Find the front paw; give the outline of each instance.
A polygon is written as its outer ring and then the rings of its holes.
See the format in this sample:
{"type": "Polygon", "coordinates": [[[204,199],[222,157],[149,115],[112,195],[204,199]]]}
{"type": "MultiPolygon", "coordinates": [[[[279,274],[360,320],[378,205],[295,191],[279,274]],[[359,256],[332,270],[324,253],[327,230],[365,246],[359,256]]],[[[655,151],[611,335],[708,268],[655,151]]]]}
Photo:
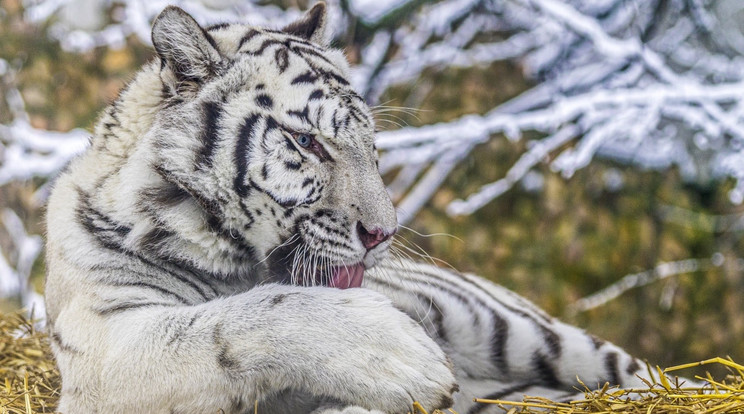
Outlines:
{"type": "Polygon", "coordinates": [[[331,395],[340,400],[372,410],[378,410],[388,413],[405,413],[411,411],[413,403],[417,402],[429,411],[453,406],[452,395],[457,389],[451,363],[443,351],[425,332],[421,327],[405,314],[394,308],[386,297],[365,289],[330,292],[335,304],[327,315],[316,315],[320,318],[328,318],[332,326],[325,334],[324,340],[318,345],[325,356],[317,371],[319,384],[325,395],[331,395]]]}

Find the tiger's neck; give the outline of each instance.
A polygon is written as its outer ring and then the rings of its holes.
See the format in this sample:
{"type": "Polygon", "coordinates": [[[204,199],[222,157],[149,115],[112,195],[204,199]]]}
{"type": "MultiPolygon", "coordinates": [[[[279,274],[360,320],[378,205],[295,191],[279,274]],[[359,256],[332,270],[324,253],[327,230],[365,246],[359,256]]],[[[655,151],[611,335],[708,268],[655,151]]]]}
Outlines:
{"type": "Polygon", "coordinates": [[[214,213],[208,213],[193,195],[167,180],[159,171],[152,157],[154,150],[152,141],[146,138],[156,119],[156,115],[164,103],[163,85],[159,75],[159,63],[155,61],[147,65],[108,108],[97,125],[91,147],[72,172],[77,183],[87,183],[80,187],[90,206],[127,230],[121,241],[122,248],[160,261],[165,261],[221,278],[236,277],[253,278],[262,273],[256,266],[256,254],[247,242],[236,240],[227,230],[215,225],[214,213]]]}

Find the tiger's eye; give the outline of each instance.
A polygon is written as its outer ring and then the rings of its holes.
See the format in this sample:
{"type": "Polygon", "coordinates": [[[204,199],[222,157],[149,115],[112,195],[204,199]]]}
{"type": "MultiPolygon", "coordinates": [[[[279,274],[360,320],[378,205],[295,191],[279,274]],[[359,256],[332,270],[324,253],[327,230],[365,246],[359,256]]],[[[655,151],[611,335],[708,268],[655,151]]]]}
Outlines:
{"type": "Polygon", "coordinates": [[[312,143],[312,138],[310,135],[304,134],[298,134],[295,139],[300,146],[304,148],[309,148],[312,143]]]}

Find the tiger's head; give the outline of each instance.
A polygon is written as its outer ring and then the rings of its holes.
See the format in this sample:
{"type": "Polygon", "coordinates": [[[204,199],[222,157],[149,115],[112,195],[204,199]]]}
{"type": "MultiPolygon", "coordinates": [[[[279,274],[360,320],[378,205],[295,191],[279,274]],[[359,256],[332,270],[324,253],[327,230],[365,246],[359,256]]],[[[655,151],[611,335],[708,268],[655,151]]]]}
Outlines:
{"type": "Polygon", "coordinates": [[[160,109],[147,136],[151,144],[148,156],[156,174],[141,203],[154,221],[190,244],[184,247],[151,237],[149,249],[165,249],[165,256],[184,255],[175,249],[191,251],[182,258],[217,274],[256,272],[265,281],[346,288],[360,286],[365,268],[373,266],[384,254],[397,227],[395,211],[378,172],[373,120],[369,108],[348,82],[349,67],[341,51],[327,47],[325,4],[318,3],[299,20],[281,30],[262,29],[239,24],[219,25],[203,28],[188,14],[177,7],[167,7],[153,23],[152,39],[159,58],[158,72],[162,84],[160,109]]]}

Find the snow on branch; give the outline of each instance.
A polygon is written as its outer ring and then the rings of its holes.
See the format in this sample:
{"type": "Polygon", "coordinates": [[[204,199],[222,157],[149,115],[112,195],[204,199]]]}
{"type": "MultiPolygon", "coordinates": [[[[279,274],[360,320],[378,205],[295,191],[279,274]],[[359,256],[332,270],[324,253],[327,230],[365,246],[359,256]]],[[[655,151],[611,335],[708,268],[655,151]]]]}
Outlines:
{"type": "MultiPolygon", "coordinates": [[[[203,25],[227,22],[240,22],[273,27],[282,27],[300,16],[300,11],[296,9],[284,10],[274,5],[264,5],[257,2],[237,0],[192,1],[184,0],[152,0],[148,1],[134,0],[115,1],[111,0],[42,0],[29,2],[26,11],[26,19],[33,23],[43,23],[51,19],[55,21],[50,30],[50,34],[57,39],[65,50],[76,52],[84,52],[100,47],[122,48],[125,44],[127,37],[134,35],[144,44],[151,44],[151,24],[155,17],[168,5],[179,6],[194,16],[203,25]],[[112,9],[110,20],[105,15],[112,9]]],[[[336,19],[340,17],[337,13],[330,17],[336,19]]]]}
{"type": "MultiPolygon", "coordinates": [[[[650,270],[627,275],[611,285],[585,297],[579,299],[569,306],[568,312],[573,315],[603,306],[631,289],[642,287],[670,277],[708,270],[712,268],[723,266],[726,260],[735,260],[735,265],[741,271],[744,267],[744,261],[740,259],[727,259],[722,253],[714,253],[710,258],[690,259],[662,263],[650,270]]],[[[664,303],[665,299],[663,294],[660,303],[664,303]]]]}
{"type": "Polygon", "coordinates": [[[44,315],[44,305],[42,297],[34,291],[29,284],[29,280],[33,265],[41,252],[43,243],[41,237],[37,235],[28,235],[20,218],[11,209],[5,209],[0,214],[0,222],[10,236],[14,252],[12,264],[5,254],[0,250],[0,298],[18,298],[23,306],[29,310],[33,310],[36,315],[44,315]]]}
{"type": "MultiPolygon", "coordinates": [[[[671,0],[665,8],[657,7],[658,1],[610,0],[589,3],[576,0],[511,0],[494,3],[472,0],[452,0],[414,7],[409,17],[396,25],[386,25],[387,17],[413,4],[406,0],[390,0],[376,8],[367,0],[351,0],[344,11],[331,1],[334,27],[342,31],[353,17],[379,28],[362,47],[351,80],[372,104],[393,86],[418,81],[426,70],[480,66],[503,60],[519,61],[526,74],[538,80],[536,86],[484,115],[467,115],[450,123],[403,128],[379,134],[378,147],[383,150],[381,172],[399,171],[389,190],[399,199],[401,223],[408,222],[439,188],[449,174],[479,144],[502,135],[517,141],[527,132],[540,132],[544,138],[534,140],[506,176],[454,201],[447,209],[451,215],[469,214],[510,189],[545,159],[553,159],[550,167],[568,178],[598,156],[646,168],[678,167],[686,179],[695,181],[699,177],[734,177],[738,184],[729,196],[734,203],[744,200],[744,164],[739,149],[744,139],[744,105],[738,103],[744,91],[743,59],[731,50],[742,44],[711,42],[711,32],[727,21],[703,3],[671,0]]],[[[166,5],[165,0],[110,2],[106,0],[40,0],[27,9],[28,19],[41,22],[55,15],[59,20],[51,32],[67,49],[80,51],[103,45],[116,47],[126,36],[135,35],[147,44],[151,19],[166,5]],[[86,3],[91,15],[65,19],[67,11],[86,3]],[[112,8],[111,21],[101,20],[100,13],[112,8]]],[[[201,0],[178,3],[204,24],[227,20],[279,26],[297,17],[300,11],[250,2],[201,0]]],[[[28,125],[20,121],[0,129],[10,156],[19,157],[37,147],[14,138],[22,134],[45,143],[43,131],[30,131],[28,125]]],[[[27,166],[38,165],[34,174],[52,174],[56,167],[42,160],[28,159],[27,166]]],[[[24,177],[19,171],[0,172],[0,183],[24,177]]],[[[73,150],[54,159],[73,156],[73,150]]]]}
{"type": "Polygon", "coordinates": [[[38,129],[31,126],[21,95],[14,83],[14,75],[12,70],[7,70],[5,74],[1,77],[0,90],[6,89],[4,97],[12,115],[12,121],[7,124],[0,124],[0,186],[15,181],[25,181],[35,177],[49,178],[54,176],[68,163],[70,159],[84,150],[88,144],[89,135],[85,130],[77,129],[64,133],[38,129]]]}
{"type": "MultiPolygon", "coordinates": [[[[457,200],[449,204],[448,213],[455,215],[470,214],[512,187],[533,167],[559,148],[583,133],[582,138],[575,147],[564,150],[551,164],[554,170],[570,176],[578,169],[588,165],[594,155],[601,151],[604,156],[622,161],[639,163],[647,167],[669,167],[669,164],[659,165],[667,159],[685,169],[691,168],[687,158],[673,159],[674,151],[643,151],[652,148],[671,150],[675,138],[648,132],[657,130],[664,114],[662,108],[677,107],[692,111],[698,115],[706,113],[693,110],[706,102],[725,104],[733,102],[744,96],[744,83],[703,87],[692,85],[680,88],[674,86],[656,85],[647,89],[599,90],[557,100],[547,108],[513,114],[500,112],[499,108],[482,117],[469,115],[452,122],[416,128],[410,127],[378,134],[377,146],[386,151],[380,159],[380,170],[384,173],[408,164],[434,163],[442,157],[450,157],[454,148],[471,148],[499,132],[517,138],[520,132],[531,130],[549,134],[546,138],[533,142],[528,150],[501,180],[484,186],[465,201],[457,200]],[[614,151],[601,147],[610,141],[621,147],[614,151]],[[656,155],[661,156],[662,160],[651,158],[656,155]],[[641,158],[646,153],[650,158],[641,158]]],[[[709,116],[697,117],[678,117],[686,126],[718,135],[721,131],[721,125],[709,116]]],[[[432,192],[413,193],[408,197],[428,197],[432,192]]],[[[422,205],[425,200],[409,201],[405,205],[422,205]]],[[[459,162],[467,153],[459,153],[459,162]]],[[[737,140],[743,140],[744,136],[735,135],[737,140]]]]}
{"type": "MultiPolygon", "coordinates": [[[[405,208],[400,222],[409,221],[443,181],[442,174],[453,169],[451,159],[464,160],[475,146],[503,133],[510,139],[519,139],[528,131],[540,132],[544,137],[530,142],[527,150],[503,178],[483,186],[464,200],[454,200],[446,210],[453,215],[470,214],[510,189],[534,167],[552,157],[550,168],[568,178],[598,156],[645,168],[663,169],[676,166],[686,180],[732,177],[738,181],[730,196],[732,203],[744,201],[744,158],[740,151],[744,142],[744,105],[740,104],[744,89],[744,73],[740,57],[730,52],[730,47],[703,41],[717,16],[697,6],[694,16],[685,12],[688,2],[671,1],[665,11],[654,2],[611,0],[593,3],[551,0],[514,0],[488,6],[477,2],[462,24],[455,19],[401,27],[384,48],[399,51],[378,68],[365,85],[368,98],[375,101],[389,86],[417,79],[425,69],[485,64],[507,58],[521,62],[527,73],[539,79],[538,85],[482,116],[468,115],[448,123],[404,128],[379,134],[378,148],[386,150],[381,159],[381,172],[397,170],[422,177],[418,180],[398,175],[391,190],[405,208]],[[504,39],[496,43],[479,42],[476,35],[494,31],[504,39]]],[[[420,11],[423,23],[434,8],[420,11]]]]}

